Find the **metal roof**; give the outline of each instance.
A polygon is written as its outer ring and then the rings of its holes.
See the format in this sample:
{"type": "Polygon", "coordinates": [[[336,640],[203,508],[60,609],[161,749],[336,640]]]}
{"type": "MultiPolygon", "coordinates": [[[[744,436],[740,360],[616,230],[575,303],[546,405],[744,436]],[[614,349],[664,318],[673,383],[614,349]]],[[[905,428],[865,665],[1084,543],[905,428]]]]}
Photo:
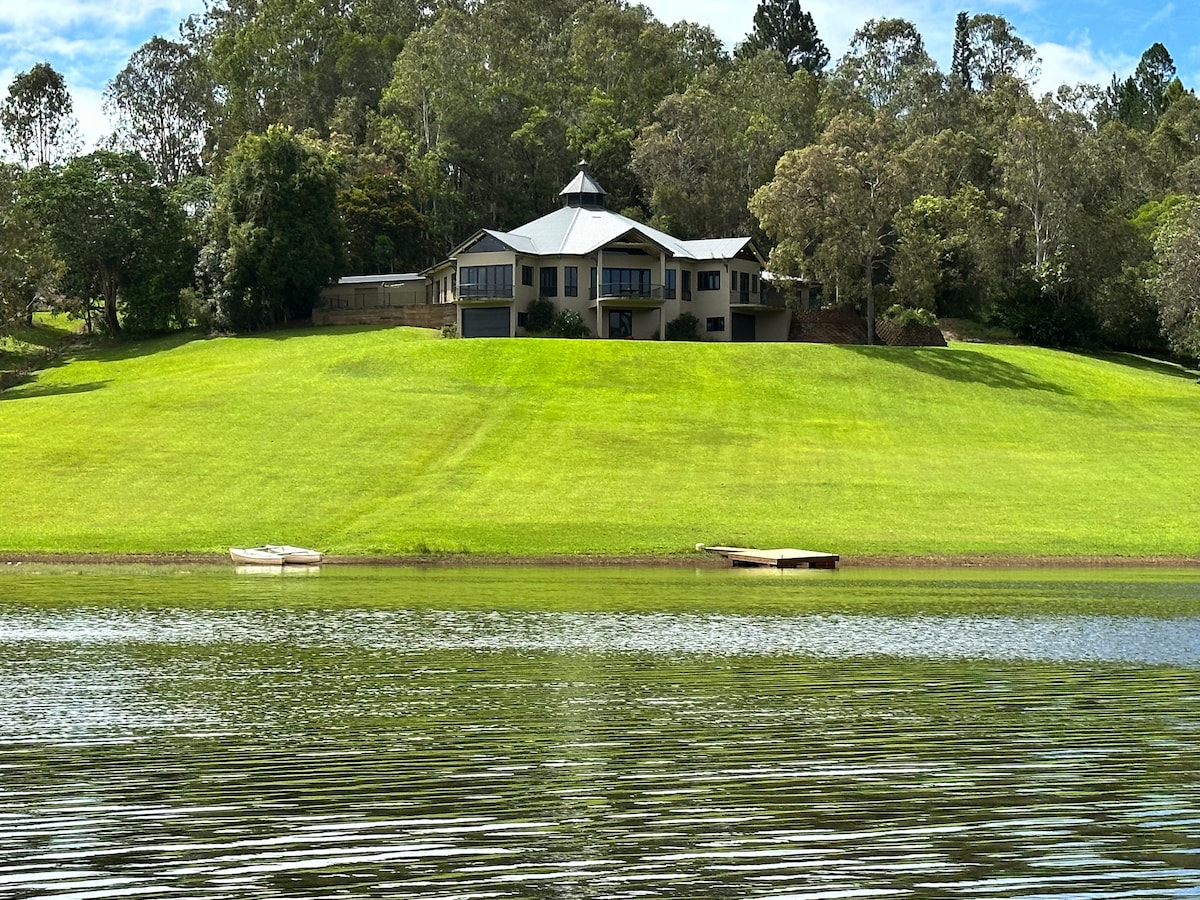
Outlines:
{"type": "Polygon", "coordinates": [[[406,273],[402,274],[370,275],[348,276],[338,278],[337,285],[360,285],[415,281],[421,281],[425,279],[422,275],[414,273],[406,273]]]}
{"type": "Polygon", "coordinates": [[[631,233],[665,250],[672,257],[697,260],[731,259],[751,242],[747,237],[684,241],[632,219],[606,209],[582,207],[564,207],[509,232],[488,232],[517,249],[518,242],[531,248],[521,252],[542,256],[558,255],[577,256],[587,255],[631,233]]]}

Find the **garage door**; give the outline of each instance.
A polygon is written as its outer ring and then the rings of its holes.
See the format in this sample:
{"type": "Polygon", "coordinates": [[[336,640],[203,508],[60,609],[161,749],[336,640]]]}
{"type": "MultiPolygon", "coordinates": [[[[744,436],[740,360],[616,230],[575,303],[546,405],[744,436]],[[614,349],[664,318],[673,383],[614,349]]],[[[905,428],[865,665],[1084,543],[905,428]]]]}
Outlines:
{"type": "Polygon", "coordinates": [[[466,338],[477,337],[510,337],[510,307],[472,307],[462,309],[462,337],[466,338]]]}
{"type": "Polygon", "coordinates": [[[732,340],[736,342],[752,342],[756,340],[756,317],[749,314],[734,312],[732,316],[732,340]]]}

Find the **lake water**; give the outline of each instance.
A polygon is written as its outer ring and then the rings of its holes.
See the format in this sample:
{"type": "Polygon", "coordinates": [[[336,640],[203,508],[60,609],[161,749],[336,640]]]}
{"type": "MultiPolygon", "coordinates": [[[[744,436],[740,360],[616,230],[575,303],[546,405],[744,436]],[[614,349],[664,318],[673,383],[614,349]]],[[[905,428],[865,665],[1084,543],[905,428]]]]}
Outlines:
{"type": "Polygon", "coordinates": [[[38,568],[27,565],[0,570],[0,898],[793,898],[1200,898],[1200,571],[866,571],[771,573],[738,570],[472,569],[336,569],[284,574],[238,573],[231,569],[38,568]]]}

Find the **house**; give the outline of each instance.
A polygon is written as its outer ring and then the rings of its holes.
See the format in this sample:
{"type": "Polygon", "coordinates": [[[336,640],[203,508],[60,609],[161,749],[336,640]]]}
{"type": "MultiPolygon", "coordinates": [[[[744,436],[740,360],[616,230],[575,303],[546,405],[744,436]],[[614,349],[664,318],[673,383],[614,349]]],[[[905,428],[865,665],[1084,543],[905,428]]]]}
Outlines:
{"type": "Polygon", "coordinates": [[[574,179],[561,190],[562,207],[510,232],[482,229],[458,247],[450,258],[426,271],[431,303],[457,303],[457,331],[464,337],[505,337],[525,334],[526,308],[534,298],[549,298],[559,310],[575,310],[598,338],[664,339],[668,322],[687,312],[699,320],[699,337],[712,341],[787,341],[791,314],[763,277],[764,261],[749,237],[684,241],[605,208],[605,192],[582,162],[574,179]]]}
{"type": "Polygon", "coordinates": [[[437,328],[454,323],[454,309],[443,306],[433,306],[427,278],[415,273],[345,276],[322,289],[319,299],[313,311],[313,323],[317,325],[358,324],[390,324],[437,328]]]}

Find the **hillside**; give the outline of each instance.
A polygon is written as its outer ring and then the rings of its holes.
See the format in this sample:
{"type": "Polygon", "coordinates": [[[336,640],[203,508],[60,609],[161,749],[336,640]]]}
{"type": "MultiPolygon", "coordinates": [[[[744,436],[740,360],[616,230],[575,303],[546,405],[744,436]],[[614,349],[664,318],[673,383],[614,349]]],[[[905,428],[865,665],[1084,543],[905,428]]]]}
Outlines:
{"type": "Polygon", "coordinates": [[[785,344],[741,345],[539,340],[447,341],[420,330],[343,328],[212,339],[179,337],[84,351],[0,397],[0,552],[131,553],[205,552],[273,540],[315,546],[333,554],[388,555],[458,552],[522,556],[687,553],[696,542],[808,547],[853,555],[1195,555],[1200,514],[1200,386],[1184,371],[1126,356],[1102,359],[1025,347],[959,344],[941,350],[785,344]]]}

